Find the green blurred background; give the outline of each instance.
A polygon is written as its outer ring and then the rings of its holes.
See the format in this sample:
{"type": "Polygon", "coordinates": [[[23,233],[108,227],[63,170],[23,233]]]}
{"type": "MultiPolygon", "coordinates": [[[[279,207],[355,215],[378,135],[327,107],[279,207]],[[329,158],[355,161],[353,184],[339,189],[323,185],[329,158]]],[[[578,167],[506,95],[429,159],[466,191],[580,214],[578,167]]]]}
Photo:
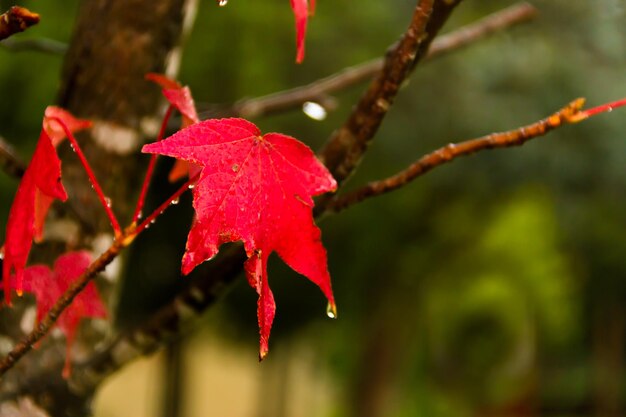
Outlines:
{"type": "MultiPolygon", "coordinates": [[[[257,365],[256,296],[242,278],[174,352],[132,367],[115,378],[96,402],[98,415],[163,415],[163,389],[179,389],[181,416],[316,417],[437,416],[547,416],[624,415],[624,367],[626,320],[626,110],[617,110],[574,126],[568,126],[518,148],[484,152],[439,168],[397,192],[367,201],[321,222],[339,313],[338,321],[325,319],[323,295],[310,283],[274,259],[269,270],[278,308],[267,361],[257,365]],[[183,364],[179,379],[167,374],[173,359],[183,364]]],[[[536,20],[419,67],[390,112],[369,153],[347,188],[395,173],[425,153],[447,143],[517,127],[543,118],[574,98],[584,95],[591,106],[626,96],[626,2],[622,0],[533,0],[541,13],[536,20]]],[[[231,0],[226,8],[203,0],[185,49],[179,80],[191,87],[200,109],[301,85],[382,54],[405,28],[415,1],[319,0],[316,16],[310,21],[305,63],[295,66],[293,19],[287,0],[231,0]]],[[[38,136],[44,107],[55,101],[62,56],[32,52],[13,52],[0,46],[0,132],[26,160],[38,136]]],[[[121,326],[139,321],[168,298],[180,279],[177,272],[191,213],[187,198],[134,246],[117,319],[121,326]]],[[[316,150],[343,121],[365,86],[358,86],[336,95],[338,107],[322,122],[311,120],[298,109],[253,121],[264,131],[279,131],[298,137],[316,150]]],[[[42,14],[42,23],[14,39],[48,38],[67,43],[78,1],[33,0],[20,3],[42,14]]],[[[446,32],[513,3],[505,0],[464,1],[445,28],[446,32]]],[[[6,175],[0,174],[0,234],[17,184],[6,175]]],[[[0,9],[5,10],[14,3],[0,0],[0,9]]]]}

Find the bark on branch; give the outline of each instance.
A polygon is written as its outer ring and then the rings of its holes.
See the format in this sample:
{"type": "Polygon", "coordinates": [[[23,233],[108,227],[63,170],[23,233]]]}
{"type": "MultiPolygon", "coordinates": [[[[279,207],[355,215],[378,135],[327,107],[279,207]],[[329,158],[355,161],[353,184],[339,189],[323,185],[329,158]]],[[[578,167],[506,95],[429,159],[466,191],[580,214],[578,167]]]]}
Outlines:
{"type": "Polygon", "coordinates": [[[487,149],[502,148],[522,145],[529,140],[544,135],[564,124],[580,122],[581,118],[577,117],[584,103],[584,99],[578,99],[573,101],[545,119],[513,130],[492,134],[458,143],[451,143],[424,156],[404,170],[392,176],[382,180],[372,182],[348,194],[336,197],[327,207],[328,212],[339,212],[368,198],[384,194],[403,187],[418,177],[437,167],[449,162],[461,156],[466,156],[487,149]]]}
{"type": "MultiPolygon", "coordinates": [[[[329,169],[339,184],[343,183],[357,166],[394,100],[402,84],[417,64],[425,55],[432,41],[454,8],[461,1],[427,0],[420,0],[415,8],[410,25],[397,45],[388,52],[382,69],[361,98],[343,126],[331,136],[321,153],[321,159],[329,169]]],[[[317,204],[323,205],[325,200],[317,204]]]]}

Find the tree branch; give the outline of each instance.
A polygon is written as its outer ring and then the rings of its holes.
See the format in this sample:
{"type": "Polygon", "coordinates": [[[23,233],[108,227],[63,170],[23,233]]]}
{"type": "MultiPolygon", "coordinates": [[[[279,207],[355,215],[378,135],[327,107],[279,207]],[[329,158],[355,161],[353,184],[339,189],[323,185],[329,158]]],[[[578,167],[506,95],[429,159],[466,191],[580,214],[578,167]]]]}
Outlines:
{"type": "Polygon", "coordinates": [[[6,12],[0,16],[0,40],[6,39],[14,34],[25,31],[29,27],[38,23],[40,19],[39,15],[25,8],[17,6],[13,6],[6,12]]]}
{"type": "Polygon", "coordinates": [[[584,103],[584,99],[579,99],[573,101],[545,119],[513,130],[491,134],[478,138],[454,144],[449,144],[424,156],[404,170],[392,176],[382,180],[372,182],[363,187],[345,195],[336,197],[328,204],[327,211],[336,213],[343,210],[368,198],[384,194],[400,188],[433,169],[451,161],[458,157],[472,154],[487,149],[502,148],[522,145],[529,140],[546,134],[550,131],[569,123],[575,123],[586,118],[586,113],[580,111],[584,103]]]}
{"type": "MultiPolygon", "coordinates": [[[[425,56],[430,44],[459,1],[427,0],[420,0],[416,7],[409,27],[397,45],[388,52],[382,69],[357,104],[344,125],[331,136],[322,151],[320,157],[339,184],[343,183],[357,166],[395,98],[402,84],[419,61],[425,56]]],[[[322,209],[326,199],[322,198],[318,204],[322,209]]]]}
{"type": "MultiPolygon", "coordinates": [[[[327,95],[350,87],[370,79],[383,69],[384,58],[377,58],[359,65],[343,69],[339,72],[306,85],[260,97],[242,100],[236,103],[228,113],[245,118],[255,118],[293,108],[307,101],[318,101],[327,95]]],[[[532,19],[537,13],[537,9],[528,3],[521,2],[489,15],[473,23],[434,39],[423,61],[429,61],[472,44],[487,36],[532,19]]]]}
{"type": "Polygon", "coordinates": [[[4,172],[18,179],[22,177],[25,171],[25,166],[23,162],[16,156],[14,151],[10,145],[0,136],[0,166],[4,172]]]}
{"type": "Polygon", "coordinates": [[[32,51],[46,53],[54,55],[63,55],[68,49],[68,45],[64,43],[51,39],[43,38],[36,39],[23,39],[19,40],[15,39],[8,39],[0,43],[0,46],[10,51],[15,52],[32,51]]]}
{"type": "Polygon", "coordinates": [[[148,322],[123,332],[107,346],[89,360],[83,363],[74,364],[70,383],[75,391],[90,392],[112,373],[134,359],[153,352],[167,343],[180,338],[185,328],[210,306],[217,301],[242,270],[246,255],[242,244],[234,244],[220,250],[216,258],[203,266],[203,272],[192,277],[174,299],[155,313],[148,322]]]}

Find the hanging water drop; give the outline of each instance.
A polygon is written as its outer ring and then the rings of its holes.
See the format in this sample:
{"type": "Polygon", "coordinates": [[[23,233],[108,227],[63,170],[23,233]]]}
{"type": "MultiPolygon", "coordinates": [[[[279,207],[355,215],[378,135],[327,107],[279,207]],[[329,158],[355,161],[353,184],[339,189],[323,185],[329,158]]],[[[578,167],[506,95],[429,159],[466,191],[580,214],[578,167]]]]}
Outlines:
{"type": "Polygon", "coordinates": [[[176,205],[179,204],[179,200],[180,202],[179,198],[176,198],[172,200],[171,203],[172,205],[176,205]]]}
{"type": "Polygon", "coordinates": [[[112,201],[109,197],[105,197],[104,200],[107,207],[110,208],[112,207],[112,201]]]}
{"type": "Polygon", "coordinates": [[[228,0],[217,0],[219,6],[222,7],[226,6],[228,2],[228,0]]]}
{"type": "Polygon", "coordinates": [[[330,301],[327,306],[326,313],[328,317],[332,319],[336,319],[337,317],[337,311],[336,306],[334,303],[330,303],[330,301]]]}

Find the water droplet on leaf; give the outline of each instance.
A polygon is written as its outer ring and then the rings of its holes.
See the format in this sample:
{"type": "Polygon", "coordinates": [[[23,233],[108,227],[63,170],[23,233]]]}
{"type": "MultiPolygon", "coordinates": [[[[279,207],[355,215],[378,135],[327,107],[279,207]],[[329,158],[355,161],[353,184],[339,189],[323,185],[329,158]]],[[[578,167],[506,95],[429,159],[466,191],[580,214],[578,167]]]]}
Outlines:
{"type": "Polygon", "coordinates": [[[228,0],[217,0],[219,6],[222,7],[226,6],[228,2],[228,0]]]}

